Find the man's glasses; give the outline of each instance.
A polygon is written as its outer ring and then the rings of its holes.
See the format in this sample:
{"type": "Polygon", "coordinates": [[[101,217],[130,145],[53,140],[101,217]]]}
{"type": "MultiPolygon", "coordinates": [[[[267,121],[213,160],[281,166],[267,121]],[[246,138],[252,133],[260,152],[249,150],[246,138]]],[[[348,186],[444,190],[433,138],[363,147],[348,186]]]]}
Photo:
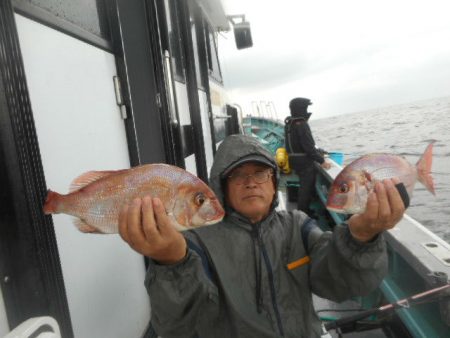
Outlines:
{"type": "Polygon", "coordinates": [[[253,174],[248,175],[242,173],[238,173],[228,176],[228,180],[233,183],[237,185],[241,185],[245,183],[251,176],[256,184],[262,184],[267,182],[272,175],[273,177],[273,172],[271,171],[265,170],[263,171],[258,171],[253,174]]]}

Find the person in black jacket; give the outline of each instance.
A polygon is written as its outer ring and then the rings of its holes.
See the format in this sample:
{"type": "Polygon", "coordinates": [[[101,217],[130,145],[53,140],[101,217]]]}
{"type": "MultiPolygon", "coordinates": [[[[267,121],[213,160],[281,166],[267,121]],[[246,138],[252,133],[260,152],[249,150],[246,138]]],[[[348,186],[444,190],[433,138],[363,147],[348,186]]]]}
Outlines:
{"type": "Polygon", "coordinates": [[[298,193],[297,205],[298,209],[303,211],[313,218],[313,213],[309,206],[311,201],[315,183],[316,171],[314,162],[318,163],[325,169],[329,169],[331,165],[325,159],[315,146],[315,142],[309,125],[308,120],[311,115],[308,111],[308,106],[313,103],[309,99],[297,97],[291,100],[289,105],[291,116],[285,119],[285,141],[289,159],[290,166],[294,169],[299,178],[300,187],[298,193]]]}

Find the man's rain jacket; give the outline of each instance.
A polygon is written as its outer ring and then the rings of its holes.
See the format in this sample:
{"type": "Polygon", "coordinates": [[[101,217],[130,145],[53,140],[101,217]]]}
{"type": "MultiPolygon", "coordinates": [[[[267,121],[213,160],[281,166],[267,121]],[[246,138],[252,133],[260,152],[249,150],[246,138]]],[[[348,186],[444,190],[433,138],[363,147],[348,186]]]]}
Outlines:
{"type": "Polygon", "coordinates": [[[387,271],[387,254],[384,240],[381,235],[369,243],[361,243],[352,238],[346,225],[336,226],[333,232],[322,232],[315,222],[299,211],[276,211],[277,199],[273,201],[271,213],[259,223],[255,224],[225,205],[221,175],[232,163],[249,154],[260,154],[273,161],[273,157],[252,138],[240,135],[234,135],[227,138],[218,149],[211,172],[210,185],[226,209],[226,215],[221,223],[184,232],[189,248],[186,257],[179,263],[172,265],[159,265],[155,262],[150,262],[145,282],[152,307],[151,323],[160,337],[237,338],[302,337],[309,338],[321,336],[321,323],[313,308],[312,293],[324,298],[339,302],[354,296],[366,295],[377,287],[387,271]]]}

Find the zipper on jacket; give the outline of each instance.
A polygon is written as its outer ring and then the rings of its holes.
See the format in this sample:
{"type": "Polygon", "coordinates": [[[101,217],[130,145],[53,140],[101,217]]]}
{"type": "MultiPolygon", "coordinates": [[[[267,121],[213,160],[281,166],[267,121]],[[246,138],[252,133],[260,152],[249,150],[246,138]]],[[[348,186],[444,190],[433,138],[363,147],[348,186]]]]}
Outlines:
{"type": "Polygon", "coordinates": [[[258,249],[259,245],[257,232],[255,226],[253,233],[253,245],[255,261],[254,263],[255,267],[255,277],[256,281],[255,300],[257,307],[257,312],[260,313],[262,312],[262,308],[263,300],[262,302],[261,277],[262,270],[261,263],[262,259],[261,258],[261,251],[262,250],[258,249]]]}
{"type": "Polygon", "coordinates": [[[258,244],[260,248],[260,252],[262,253],[266,267],[268,272],[268,276],[270,288],[272,303],[277,321],[277,323],[281,336],[284,336],[284,332],[280,315],[277,303],[276,296],[272,267],[269,258],[264,244],[262,239],[262,235],[260,229],[260,223],[254,225],[255,229],[255,234],[258,244]]]}

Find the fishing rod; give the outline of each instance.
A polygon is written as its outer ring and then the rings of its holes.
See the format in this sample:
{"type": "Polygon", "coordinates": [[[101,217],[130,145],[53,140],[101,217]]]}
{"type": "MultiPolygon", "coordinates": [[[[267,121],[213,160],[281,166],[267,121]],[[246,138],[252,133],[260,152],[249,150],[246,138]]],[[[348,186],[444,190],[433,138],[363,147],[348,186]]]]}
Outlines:
{"type": "Polygon", "coordinates": [[[343,318],[328,322],[324,324],[326,330],[328,331],[333,329],[337,329],[345,325],[352,323],[370,316],[375,314],[379,314],[390,310],[402,308],[408,308],[412,305],[419,304],[423,302],[425,298],[439,293],[450,289],[450,283],[442,286],[431,289],[426,291],[400,300],[396,302],[391,303],[375,308],[370,309],[348,317],[343,318]]]}

